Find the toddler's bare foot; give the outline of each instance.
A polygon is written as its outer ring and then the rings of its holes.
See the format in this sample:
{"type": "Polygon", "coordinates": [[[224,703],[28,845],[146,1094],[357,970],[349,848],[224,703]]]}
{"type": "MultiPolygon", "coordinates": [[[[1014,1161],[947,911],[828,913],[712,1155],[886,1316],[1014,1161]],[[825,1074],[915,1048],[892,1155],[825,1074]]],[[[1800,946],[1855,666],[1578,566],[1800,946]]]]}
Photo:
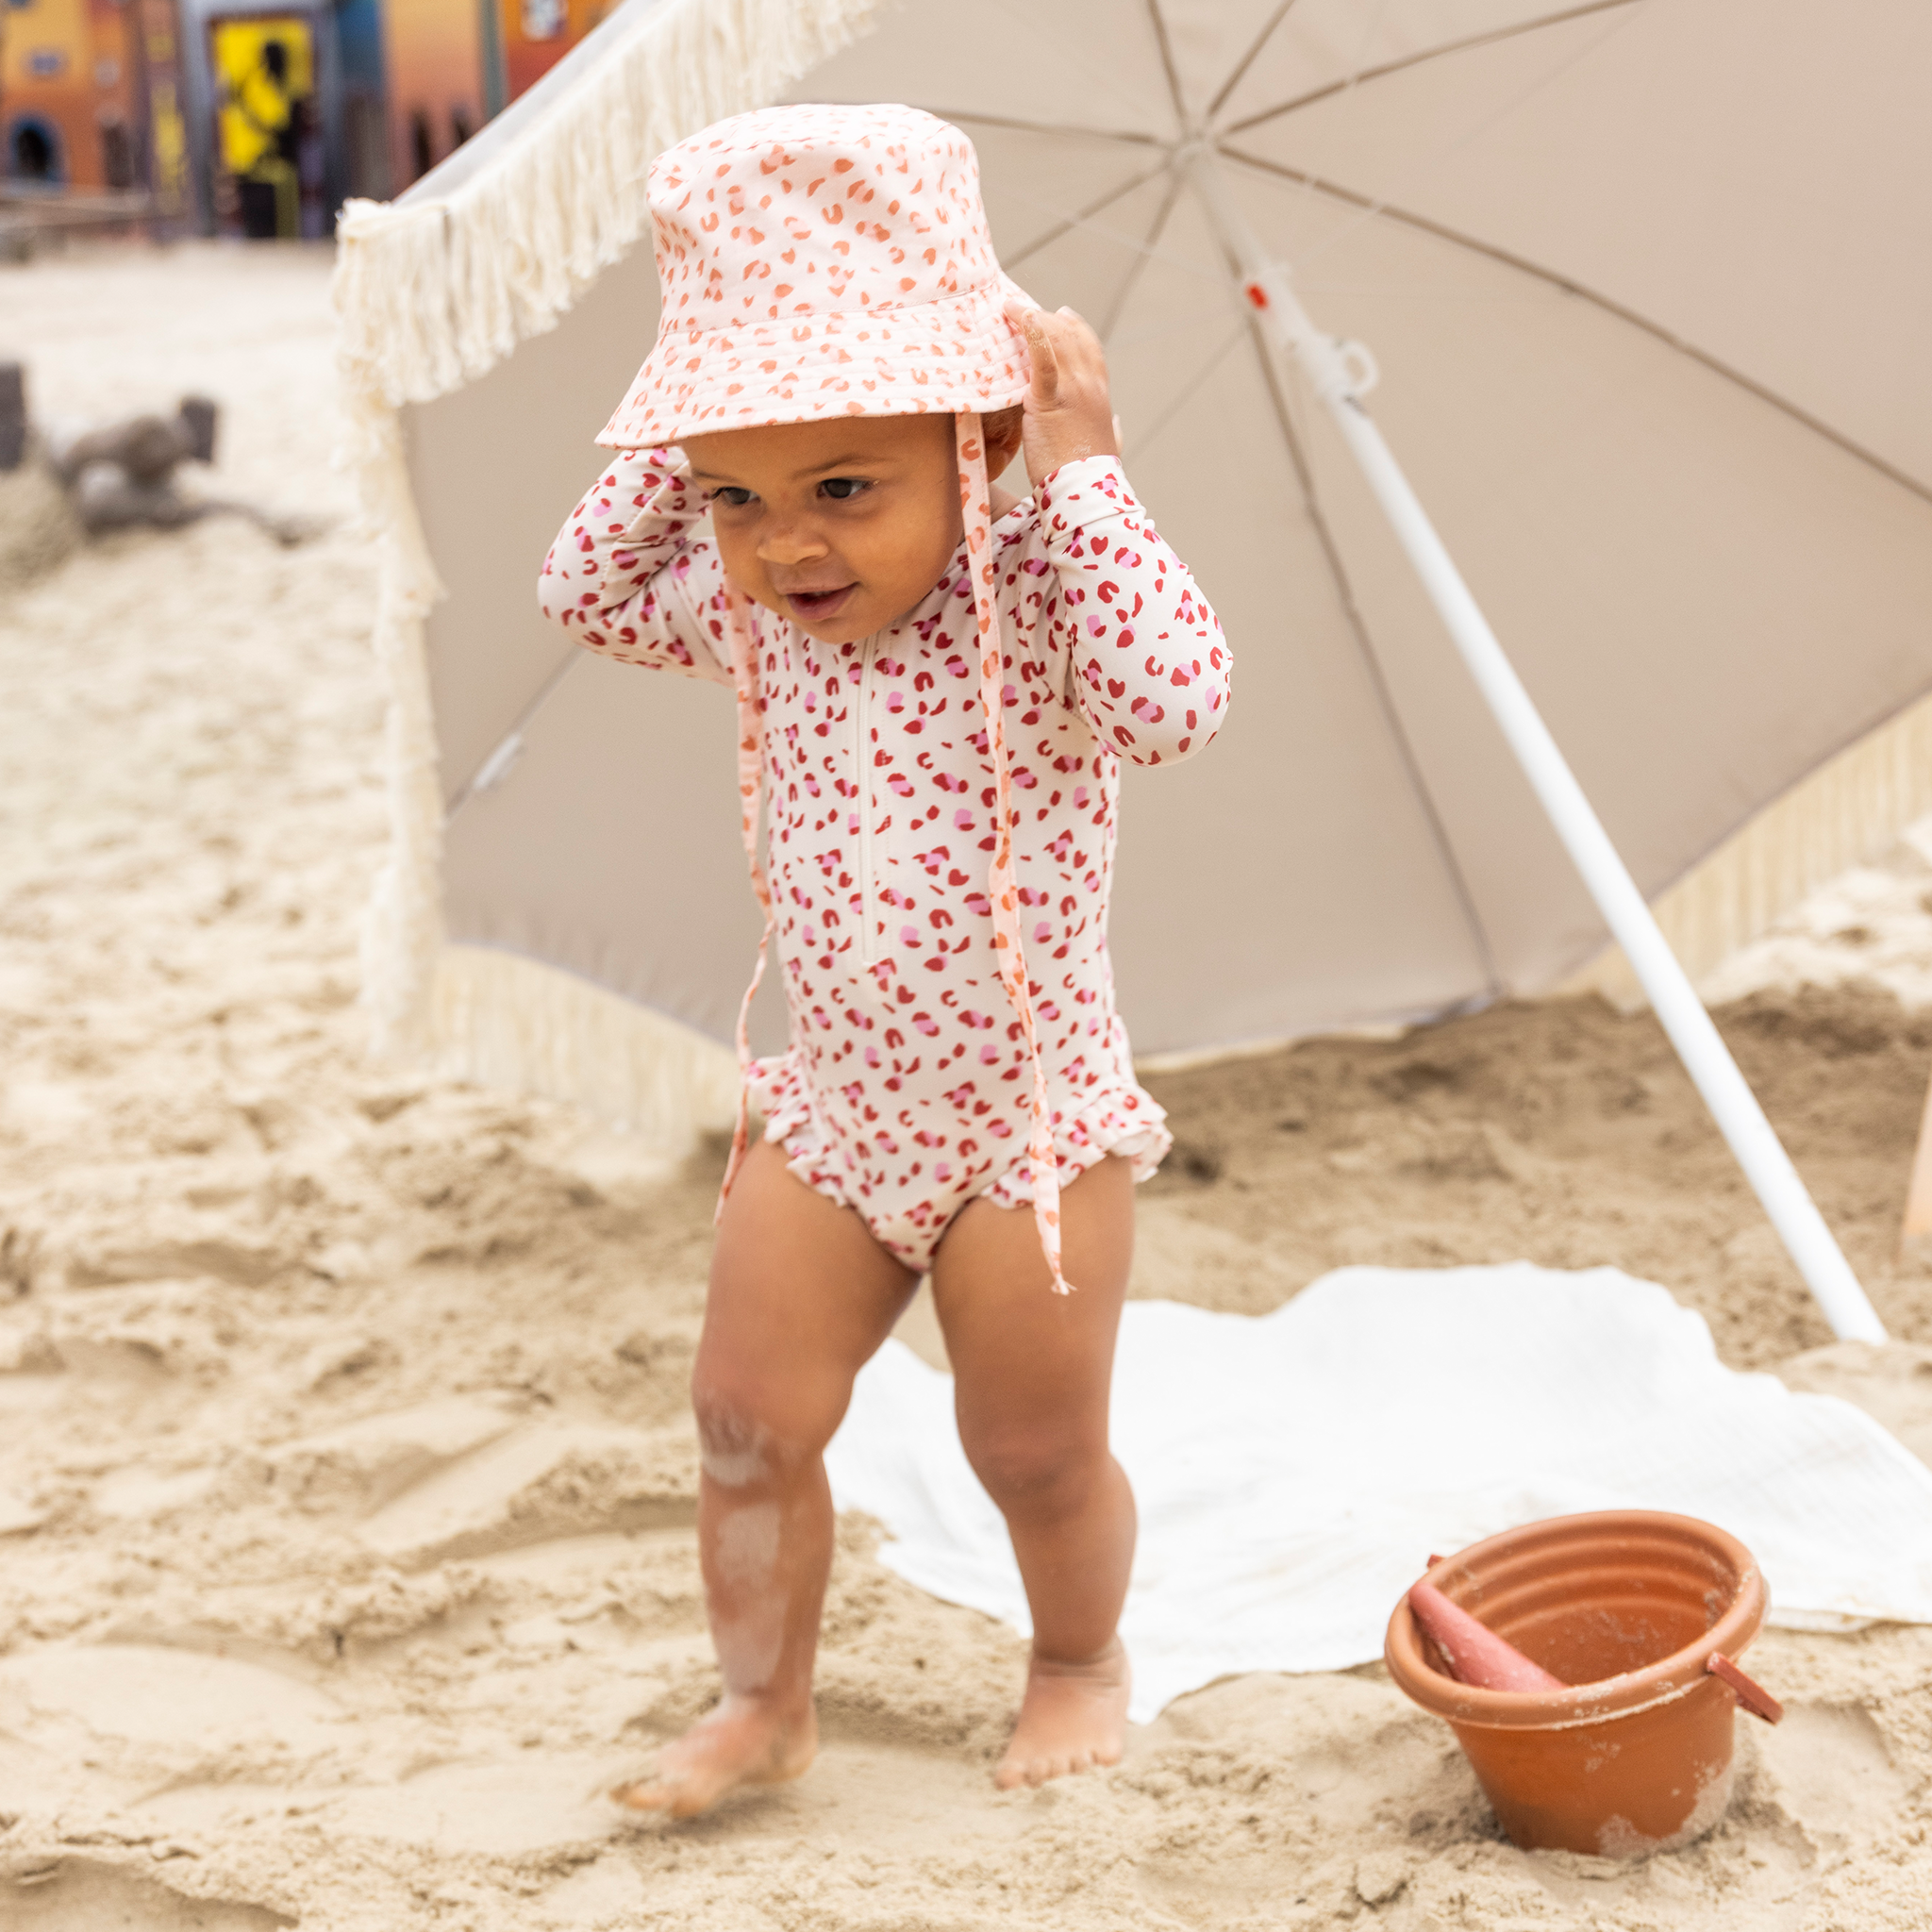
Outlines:
{"type": "Polygon", "coordinates": [[[1097,1765],[1117,1764],[1123,1753],[1131,1676],[1126,1655],[1118,1638],[1087,1663],[1068,1664],[1033,1657],[1020,1716],[1006,1753],[994,1774],[999,1789],[1037,1786],[1052,1778],[1097,1765]]]}
{"type": "Polygon", "coordinates": [[[786,1716],[751,1698],[729,1696],[675,1742],[661,1749],[652,1774],[612,1790],[612,1799],[629,1808],[688,1818],[707,1810],[728,1790],[739,1786],[783,1783],[798,1777],[812,1763],[817,1744],[816,1720],[808,1703],[800,1714],[786,1716]]]}

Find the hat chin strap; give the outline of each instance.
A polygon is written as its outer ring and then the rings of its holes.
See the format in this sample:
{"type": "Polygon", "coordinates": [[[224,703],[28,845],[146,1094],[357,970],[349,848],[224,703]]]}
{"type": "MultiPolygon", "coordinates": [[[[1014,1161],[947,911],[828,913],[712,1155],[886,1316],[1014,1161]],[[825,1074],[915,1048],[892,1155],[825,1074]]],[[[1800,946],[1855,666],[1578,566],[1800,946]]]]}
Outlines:
{"type": "Polygon", "coordinates": [[[1059,1194],[1051,1110],[1024,958],[1011,837],[1013,821],[1010,771],[1003,727],[1005,680],[1001,632],[995,608],[991,506],[982,420],[976,412],[962,412],[956,417],[960,497],[980,648],[980,692],[995,787],[994,849],[989,869],[989,889],[1001,981],[1020,1022],[1033,1074],[1029,1144],[1036,1227],[1056,1293],[1071,1291],[1061,1269],[1059,1194]]]}
{"type": "Polygon", "coordinates": [[[741,1003],[735,1034],[740,1071],[738,1101],[730,1156],[714,1213],[714,1222],[722,1217],[725,1201],[746,1152],[748,1141],[749,1075],[752,1058],[749,1043],[749,1016],[765,972],[774,924],[774,908],[759,849],[759,820],[763,782],[762,762],[763,711],[758,691],[758,643],[743,597],[726,579],[724,626],[731,665],[739,725],[737,755],[741,839],[755,892],[764,919],[753,974],[741,1003]]]}
{"type": "MultiPolygon", "coordinates": [[[[994,847],[989,869],[989,891],[1000,979],[1020,1023],[1033,1074],[1028,1150],[1036,1227],[1056,1293],[1071,1292],[1061,1268],[1059,1193],[1051,1111],[1025,963],[1012,850],[1012,786],[1003,727],[1005,682],[1001,634],[994,600],[991,503],[981,417],[968,411],[956,417],[960,498],[980,650],[980,692],[995,787],[994,847]]],[[[749,1013],[764,974],[774,920],[773,901],[759,853],[763,720],[755,633],[740,591],[726,584],[725,625],[739,716],[738,769],[741,836],[753,885],[765,920],[754,974],[741,1004],[736,1037],[741,1076],[731,1153],[718,1204],[719,1215],[745,1155],[748,1140],[749,1013]]]]}

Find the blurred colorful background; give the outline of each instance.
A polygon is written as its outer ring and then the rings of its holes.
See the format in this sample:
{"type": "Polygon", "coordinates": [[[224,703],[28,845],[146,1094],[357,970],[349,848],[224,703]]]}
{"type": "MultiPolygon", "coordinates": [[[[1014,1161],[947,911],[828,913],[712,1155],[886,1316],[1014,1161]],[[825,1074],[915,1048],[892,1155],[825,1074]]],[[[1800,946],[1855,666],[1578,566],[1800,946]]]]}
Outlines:
{"type": "Polygon", "coordinates": [[[0,0],[0,200],[49,225],[111,227],[136,221],[174,231],[267,239],[325,238],[346,196],[390,197],[417,180],[541,75],[600,21],[611,0],[323,0],[314,5],[242,0],[0,0]]]}

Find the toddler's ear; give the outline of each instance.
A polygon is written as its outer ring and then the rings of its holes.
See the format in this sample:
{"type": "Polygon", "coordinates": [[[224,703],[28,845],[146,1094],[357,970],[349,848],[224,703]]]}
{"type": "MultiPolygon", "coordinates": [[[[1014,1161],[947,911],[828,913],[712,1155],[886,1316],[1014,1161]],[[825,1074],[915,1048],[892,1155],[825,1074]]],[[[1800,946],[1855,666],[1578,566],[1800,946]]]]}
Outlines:
{"type": "Polygon", "coordinates": [[[987,467],[990,480],[1001,475],[1021,450],[1024,432],[1024,406],[1016,405],[1005,408],[989,412],[981,420],[987,453],[987,467]]]}

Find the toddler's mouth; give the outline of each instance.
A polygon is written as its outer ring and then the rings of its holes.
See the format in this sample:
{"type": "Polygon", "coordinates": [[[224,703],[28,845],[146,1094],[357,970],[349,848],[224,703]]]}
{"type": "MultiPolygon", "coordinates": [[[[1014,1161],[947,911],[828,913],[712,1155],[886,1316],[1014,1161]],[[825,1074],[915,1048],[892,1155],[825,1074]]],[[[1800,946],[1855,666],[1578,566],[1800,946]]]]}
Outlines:
{"type": "Polygon", "coordinates": [[[858,588],[856,584],[849,583],[835,589],[810,591],[797,591],[781,593],[794,617],[807,622],[824,622],[835,616],[858,588]]]}

